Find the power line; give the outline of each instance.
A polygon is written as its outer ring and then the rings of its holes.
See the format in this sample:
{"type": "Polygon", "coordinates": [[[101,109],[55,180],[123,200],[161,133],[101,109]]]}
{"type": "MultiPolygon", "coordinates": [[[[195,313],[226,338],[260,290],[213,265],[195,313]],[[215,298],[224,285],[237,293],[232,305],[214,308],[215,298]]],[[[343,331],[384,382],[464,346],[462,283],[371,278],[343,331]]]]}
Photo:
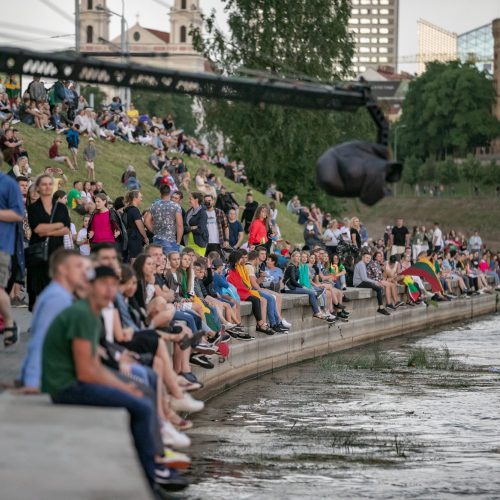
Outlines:
{"type": "Polygon", "coordinates": [[[74,17],[69,14],[58,6],[51,3],[50,0],[41,0],[44,4],[59,15],[72,23],[74,23],[74,17]]]}
{"type": "Polygon", "coordinates": [[[0,23],[0,28],[11,30],[40,34],[40,35],[55,36],[61,33],[54,33],[54,31],[36,27],[34,26],[29,26],[8,22],[1,20],[0,23]]]}

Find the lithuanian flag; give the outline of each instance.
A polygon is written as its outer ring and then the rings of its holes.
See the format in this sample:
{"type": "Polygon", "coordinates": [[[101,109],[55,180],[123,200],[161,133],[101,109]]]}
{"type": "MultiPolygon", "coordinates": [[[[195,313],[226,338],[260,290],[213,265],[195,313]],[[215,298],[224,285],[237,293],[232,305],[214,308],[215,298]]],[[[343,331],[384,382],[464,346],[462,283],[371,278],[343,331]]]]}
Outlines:
{"type": "Polygon", "coordinates": [[[434,293],[444,293],[440,280],[436,274],[434,266],[426,257],[421,257],[415,264],[404,271],[401,272],[401,275],[408,276],[419,276],[430,284],[431,288],[434,293]]]}
{"type": "Polygon", "coordinates": [[[418,288],[415,284],[413,280],[410,276],[405,276],[403,280],[403,284],[406,285],[410,299],[414,302],[416,302],[420,297],[420,292],[418,288]]]}

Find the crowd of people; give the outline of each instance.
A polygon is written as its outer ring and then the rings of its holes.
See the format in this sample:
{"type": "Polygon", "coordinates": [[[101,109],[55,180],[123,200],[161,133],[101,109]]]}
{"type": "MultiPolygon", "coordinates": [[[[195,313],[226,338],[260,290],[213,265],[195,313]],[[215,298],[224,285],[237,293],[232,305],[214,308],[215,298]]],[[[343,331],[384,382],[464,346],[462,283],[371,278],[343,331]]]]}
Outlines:
{"type": "Polygon", "coordinates": [[[49,117],[30,122],[34,126],[55,131],[48,158],[77,170],[83,158],[88,179],[74,181],[70,187],[62,169],[50,167],[35,177],[29,164],[29,149],[12,126],[16,116],[29,123],[14,107],[4,118],[0,143],[4,164],[0,169],[0,308],[4,347],[11,347],[19,340],[19,330],[10,307],[27,306],[32,313],[31,337],[18,381],[22,393],[49,393],[54,403],[127,408],[131,416],[131,428],[140,461],[152,488],[183,489],[188,483],[179,471],[190,466],[190,457],[180,452],[191,445],[186,431],[193,425],[183,415],[202,410],[204,405],[189,394],[203,387],[191,366],[212,370],[215,359],[226,359],[232,342],[254,341],[257,335],[286,335],[293,326],[284,316],[286,295],[302,295],[308,298],[310,313],[319,326],[349,321],[347,287],[371,288],[376,293],[379,313],[390,316],[397,308],[427,303],[429,293],[419,276],[412,276],[412,294],[402,294],[400,285],[410,286],[401,273],[423,256],[431,260],[444,292],[431,294],[436,301],[456,298],[456,284],[462,296],[490,292],[489,280],[500,283],[499,255],[486,251],[478,232],[467,240],[451,231],[446,237],[436,223],[432,231],[417,227],[410,233],[401,218],[379,239],[371,239],[358,217],[337,221],[314,205],[305,208],[295,196],[286,205],[304,227],[304,244],[293,246],[282,238],[277,223],[277,204],[284,198],[273,183],[267,193],[273,200],[268,204],[257,204],[250,189],[242,207],[214,174],[202,167],[191,180],[182,156],[188,154],[204,157],[229,178],[247,184],[243,163],[230,162],[222,151],[210,159],[199,142],[176,130],[171,115],[162,120],[145,118],[131,105],[127,112],[116,97],[107,110],[95,116],[79,96],[70,101],[67,82],[58,82],[45,95],[36,78],[23,99],[28,109],[48,110],[49,117]],[[99,180],[96,141],[123,140],[149,147],[148,156],[159,198],[145,208],[135,168],[129,166],[122,177],[124,195],[112,200],[99,180]],[[250,302],[254,321],[245,321],[241,314],[241,303],[250,302]],[[66,135],[68,153],[60,149],[62,135],[66,135]],[[81,138],[87,139],[83,152],[78,148],[81,138]],[[185,197],[190,204],[186,211],[181,204],[185,197]]]}

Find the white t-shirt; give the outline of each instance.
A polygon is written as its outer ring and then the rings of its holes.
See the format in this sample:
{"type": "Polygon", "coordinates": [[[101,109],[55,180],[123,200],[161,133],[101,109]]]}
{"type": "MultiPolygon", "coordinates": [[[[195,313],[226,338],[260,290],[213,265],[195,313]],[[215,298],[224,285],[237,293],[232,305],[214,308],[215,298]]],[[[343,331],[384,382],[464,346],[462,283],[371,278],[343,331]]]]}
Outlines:
{"type": "MultiPolygon", "coordinates": [[[[87,229],[83,228],[78,232],[77,236],[77,240],[76,238],[77,243],[81,243],[87,239],[87,229]]],[[[81,255],[88,256],[90,255],[90,246],[88,243],[84,243],[86,244],[79,245],[79,247],[81,255]]]]}
{"type": "Polygon", "coordinates": [[[337,246],[338,244],[338,239],[335,233],[332,229],[328,229],[324,232],[323,236],[323,240],[326,246],[337,246]]]}
{"type": "Polygon", "coordinates": [[[212,244],[220,244],[219,238],[219,234],[217,225],[216,214],[215,210],[210,210],[212,211],[207,210],[207,224],[209,237],[208,242],[212,244]]]}
{"type": "Polygon", "coordinates": [[[433,242],[434,246],[438,246],[442,248],[443,248],[444,244],[443,243],[442,232],[440,228],[438,227],[434,229],[433,236],[433,242]]]}
{"type": "Polygon", "coordinates": [[[81,191],[80,195],[82,200],[85,202],[83,203],[91,203],[92,201],[92,196],[91,194],[84,191],[81,191]]]}

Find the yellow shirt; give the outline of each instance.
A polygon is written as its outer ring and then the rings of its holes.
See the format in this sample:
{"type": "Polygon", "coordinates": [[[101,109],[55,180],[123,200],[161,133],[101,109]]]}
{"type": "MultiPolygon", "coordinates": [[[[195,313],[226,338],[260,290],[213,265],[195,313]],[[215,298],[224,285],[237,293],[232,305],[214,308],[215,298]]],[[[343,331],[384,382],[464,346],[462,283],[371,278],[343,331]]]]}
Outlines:
{"type": "Polygon", "coordinates": [[[132,109],[134,110],[129,110],[127,111],[127,115],[132,124],[136,125],[138,123],[139,119],[139,113],[137,109],[132,109]]]}

